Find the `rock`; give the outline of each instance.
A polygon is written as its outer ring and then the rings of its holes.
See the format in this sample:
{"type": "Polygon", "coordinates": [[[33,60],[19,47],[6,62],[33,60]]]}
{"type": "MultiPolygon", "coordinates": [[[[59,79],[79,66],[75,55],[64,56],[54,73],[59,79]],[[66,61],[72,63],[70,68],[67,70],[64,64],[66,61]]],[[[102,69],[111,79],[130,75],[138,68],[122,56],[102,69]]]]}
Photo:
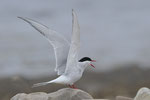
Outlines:
{"type": "Polygon", "coordinates": [[[78,100],[89,99],[93,99],[92,96],[91,96],[87,93],[83,91],[78,89],[64,88],[65,89],[61,89],[57,91],[52,93],[47,93],[49,94],[42,92],[37,92],[28,94],[22,93],[20,93],[11,98],[11,100],[78,100]]]}
{"type": "Polygon", "coordinates": [[[140,89],[134,99],[135,100],[150,100],[150,89],[149,89],[145,87],[144,87],[140,89]]]}
{"type": "Polygon", "coordinates": [[[144,87],[140,89],[139,90],[136,95],[134,99],[126,97],[121,96],[117,96],[116,99],[117,100],[150,100],[150,89],[149,89],[145,87],[144,87]]]}

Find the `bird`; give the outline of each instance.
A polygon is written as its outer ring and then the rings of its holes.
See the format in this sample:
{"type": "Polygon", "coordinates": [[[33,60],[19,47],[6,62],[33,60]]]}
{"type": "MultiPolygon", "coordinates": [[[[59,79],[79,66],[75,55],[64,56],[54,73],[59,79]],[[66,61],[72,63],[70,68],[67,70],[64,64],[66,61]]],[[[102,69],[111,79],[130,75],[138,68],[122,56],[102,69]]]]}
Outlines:
{"type": "Polygon", "coordinates": [[[80,46],[80,29],[78,21],[76,12],[73,9],[72,11],[72,32],[71,43],[60,34],[55,31],[50,29],[46,26],[36,21],[26,17],[17,17],[23,20],[29,24],[34,28],[41,33],[41,35],[45,37],[49,42],[52,46],[54,50],[55,58],[56,62],[55,73],[56,71],[58,76],[57,78],[50,81],[33,84],[32,88],[33,87],[37,87],[46,85],[52,83],[68,85],[70,88],[77,89],[74,84],[77,81],[81,78],[84,71],[86,67],[91,66],[95,68],[95,66],[91,63],[97,61],[93,60],[89,57],[84,57],[79,60],[78,61],[78,57],[80,46]]]}

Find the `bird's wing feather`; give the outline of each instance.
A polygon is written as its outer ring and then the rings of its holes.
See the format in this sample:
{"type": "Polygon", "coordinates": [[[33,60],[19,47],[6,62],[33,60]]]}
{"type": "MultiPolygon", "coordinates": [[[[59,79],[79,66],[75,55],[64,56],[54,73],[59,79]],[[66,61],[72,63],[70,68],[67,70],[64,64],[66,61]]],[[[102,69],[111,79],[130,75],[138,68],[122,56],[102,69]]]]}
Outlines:
{"type": "Polygon", "coordinates": [[[72,12],[73,20],[72,24],[73,22],[72,29],[72,38],[70,46],[70,48],[67,60],[67,64],[65,72],[65,74],[71,73],[70,72],[77,68],[78,64],[78,57],[80,45],[80,30],[78,22],[76,13],[73,11],[72,12]]]}
{"type": "Polygon", "coordinates": [[[62,36],[56,32],[50,29],[46,26],[41,24],[38,22],[28,18],[18,17],[19,18],[27,22],[28,23],[38,31],[49,41],[52,46],[53,46],[56,60],[56,66],[55,70],[59,76],[60,75],[63,74],[66,68],[66,64],[69,50],[70,45],[68,41],[62,36]]]}

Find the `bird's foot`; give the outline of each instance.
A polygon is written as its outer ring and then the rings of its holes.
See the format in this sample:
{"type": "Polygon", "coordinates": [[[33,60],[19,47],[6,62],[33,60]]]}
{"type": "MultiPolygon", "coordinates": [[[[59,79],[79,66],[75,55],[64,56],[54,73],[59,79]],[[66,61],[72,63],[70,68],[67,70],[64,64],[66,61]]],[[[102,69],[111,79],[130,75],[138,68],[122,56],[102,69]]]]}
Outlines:
{"type": "Polygon", "coordinates": [[[69,85],[69,87],[75,89],[79,89],[75,87],[75,85],[69,85]]]}

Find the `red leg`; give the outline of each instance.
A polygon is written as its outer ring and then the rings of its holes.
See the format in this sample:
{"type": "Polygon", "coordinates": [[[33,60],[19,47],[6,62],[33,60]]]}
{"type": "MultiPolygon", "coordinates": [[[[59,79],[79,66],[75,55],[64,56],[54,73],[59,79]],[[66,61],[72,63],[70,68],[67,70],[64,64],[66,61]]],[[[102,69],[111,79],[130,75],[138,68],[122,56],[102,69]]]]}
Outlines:
{"type": "Polygon", "coordinates": [[[75,85],[72,85],[73,90],[74,89],[79,89],[75,87],[75,85]]]}
{"type": "Polygon", "coordinates": [[[73,88],[72,85],[67,85],[71,88],[73,88]]]}

